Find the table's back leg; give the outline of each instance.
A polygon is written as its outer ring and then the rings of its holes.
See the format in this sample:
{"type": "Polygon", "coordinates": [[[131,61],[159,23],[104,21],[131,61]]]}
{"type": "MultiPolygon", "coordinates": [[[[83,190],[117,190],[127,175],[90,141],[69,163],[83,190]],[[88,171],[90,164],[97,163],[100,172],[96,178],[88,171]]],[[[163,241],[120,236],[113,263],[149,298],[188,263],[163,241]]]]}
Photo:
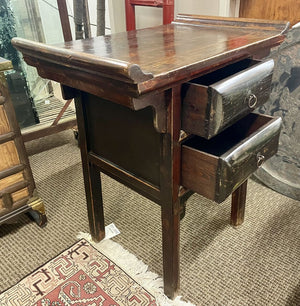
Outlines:
{"type": "Polygon", "coordinates": [[[242,224],[244,220],[245,208],[246,201],[247,185],[247,180],[241,184],[232,194],[231,215],[231,225],[236,226],[240,225],[242,224]]]}
{"type": "Polygon", "coordinates": [[[104,212],[103,207],[103,203],[101,183],[100,171],[94,164],[89,164],[90,180],[91,203],[91,207],[88,207],[90,210],[89,214],[93,216],[93,224],[90,224],[90,228],[93,228],[94,230],[93,240],[98,241],[102,240],[105,236],[104,212]]]}

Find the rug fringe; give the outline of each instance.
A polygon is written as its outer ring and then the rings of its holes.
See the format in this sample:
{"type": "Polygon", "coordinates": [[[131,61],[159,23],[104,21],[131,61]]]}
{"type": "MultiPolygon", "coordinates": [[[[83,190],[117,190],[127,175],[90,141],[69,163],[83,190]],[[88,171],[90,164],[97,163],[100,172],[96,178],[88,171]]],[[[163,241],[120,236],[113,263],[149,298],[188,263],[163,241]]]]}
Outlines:
{"type": "Polygon", "coordinates": [[[93,242],[90,234],[81,232],[77,235],[77,239],[85,239],[98,250],[113,261],[119,266],[127,273],[138,283],[148,291],[156,298],[156,302],[161,306],[196,306],[189,302],[185,302],[181,300],[181,296],[177,296],[173,301],[168,298],[163,292],[163,280],[156,274],[152,272],[148,271],[148,266],[141,261],[132,254],[126,250],[119,244],[111,240],[104,240],[98,243],[93,242]]]}

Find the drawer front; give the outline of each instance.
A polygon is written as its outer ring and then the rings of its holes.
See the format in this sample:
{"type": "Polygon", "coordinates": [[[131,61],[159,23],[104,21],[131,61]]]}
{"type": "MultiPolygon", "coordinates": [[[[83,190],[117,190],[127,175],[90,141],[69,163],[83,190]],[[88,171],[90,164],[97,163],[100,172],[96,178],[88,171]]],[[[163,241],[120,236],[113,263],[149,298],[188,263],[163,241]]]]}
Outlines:
{"type": "Polygon", "coordinates": [[[265,103],[269,97],[273,71],[274,63],[272,59],[259,63],[246,58],[246,60],[227,66],[212,73],[191,81],[183,86],[183,107],[182,127],[186,132],[200,136],[209,139],[217,134],[252,111],[257,107],[265,103]]]}
{"type": "Polygon", "coordinates": [[[208,198],[217,202],[222,202],[228,196],[255,171],[265,161],[276,153],[278,148],[278,143],[281,125],[281,118],[275,118],[268,116],[254,114],[250,114],[226,130],[210,140],[195,136],[185,142],[182,147],[182,184],[185,188],[190,189],[208,198]]]}
{"type": "Polygon", "coordinates": [[[27,187],[29,184],[28,180],[25,178],[23,168],[24,170],[24,165],[21,163],[15,142],[11,140],[4,143],[0,144],[0,206],[0,217],[5,215],[10,212],[25,204],[20,202],[21,200],[25,200],[29,198],[29,190],[27,187]]]}
{"type": "Polygon", "coordinates": [[[26,186],[27,184],[22,171],[4,178],[0,179],[0,217],[24,205],[22,201],[28,199],[30,195],[27,187],[26,186]],[[18,185],[19,185],[19,188],[13,188],[18,185]],[[23,186],[24,188],[20,187],[23,186]]]}

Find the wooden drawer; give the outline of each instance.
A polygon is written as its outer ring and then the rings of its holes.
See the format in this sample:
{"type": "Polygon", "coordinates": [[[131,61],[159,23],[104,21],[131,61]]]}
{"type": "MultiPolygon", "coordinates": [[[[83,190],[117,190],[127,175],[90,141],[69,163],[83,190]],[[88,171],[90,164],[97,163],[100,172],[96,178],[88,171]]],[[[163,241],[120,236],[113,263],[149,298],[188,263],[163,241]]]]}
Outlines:
{"type": "Polygon", "coordinates": [[[181,185],[219,203],[223,201],[229,195],[242,183],[266,160],[277,152],[281,123],[281,118],[274,118],[269,116],[254,114],[252,113],[247,116],[232,126],[210,140],[195,136],[186,140],[182,146],[182,172],[181,185]]]}
{"type": "Polygon", "coordinates": [[[250,59],[245,60],[232,64],[184,84],[182,90],[182,129],[187,132],[193,134],[209,139],[220,132],[252,111],[257,107],[265,103],[269,97],[274,63],[272,59],[262,62],[255,61],[250,59]]]}

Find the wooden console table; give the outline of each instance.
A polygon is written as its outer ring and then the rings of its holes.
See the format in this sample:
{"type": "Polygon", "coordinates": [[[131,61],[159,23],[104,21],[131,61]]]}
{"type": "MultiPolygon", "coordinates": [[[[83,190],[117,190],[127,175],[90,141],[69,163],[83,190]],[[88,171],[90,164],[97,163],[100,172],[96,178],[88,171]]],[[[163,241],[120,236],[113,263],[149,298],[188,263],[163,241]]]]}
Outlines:
{"type": "Polygon", "coordinates": [[[163,250],[164,288],[166,294],[173,299],[179,288],[179,229],[180,219],[184,214],[184,203],[194,191],[220,203],[233,192],[232,224],[237,225],[243,221],[247,177],[268,158],[276,152],[280,127],[280,119],[252,114],[253,110],[268,99],[273,68],[273,61],[260,62],[259,60],[268,54],[271,48],[281,43],[288,25],[280,22],[271,22],[242,19],[214,18],[186,15],[179,15],[172,24],[78,41],[67,42],[61,45],[51,46],[17,38],[13,40],[14,46],[22,52],[26,63],[36,66],[41,76],[62,83],[66,100],[75,97],[90,229],[93,239],[99,242],[104,236],[104,220],[101,190],[100,171],[123,183],[161,206],[163,250]]]}

